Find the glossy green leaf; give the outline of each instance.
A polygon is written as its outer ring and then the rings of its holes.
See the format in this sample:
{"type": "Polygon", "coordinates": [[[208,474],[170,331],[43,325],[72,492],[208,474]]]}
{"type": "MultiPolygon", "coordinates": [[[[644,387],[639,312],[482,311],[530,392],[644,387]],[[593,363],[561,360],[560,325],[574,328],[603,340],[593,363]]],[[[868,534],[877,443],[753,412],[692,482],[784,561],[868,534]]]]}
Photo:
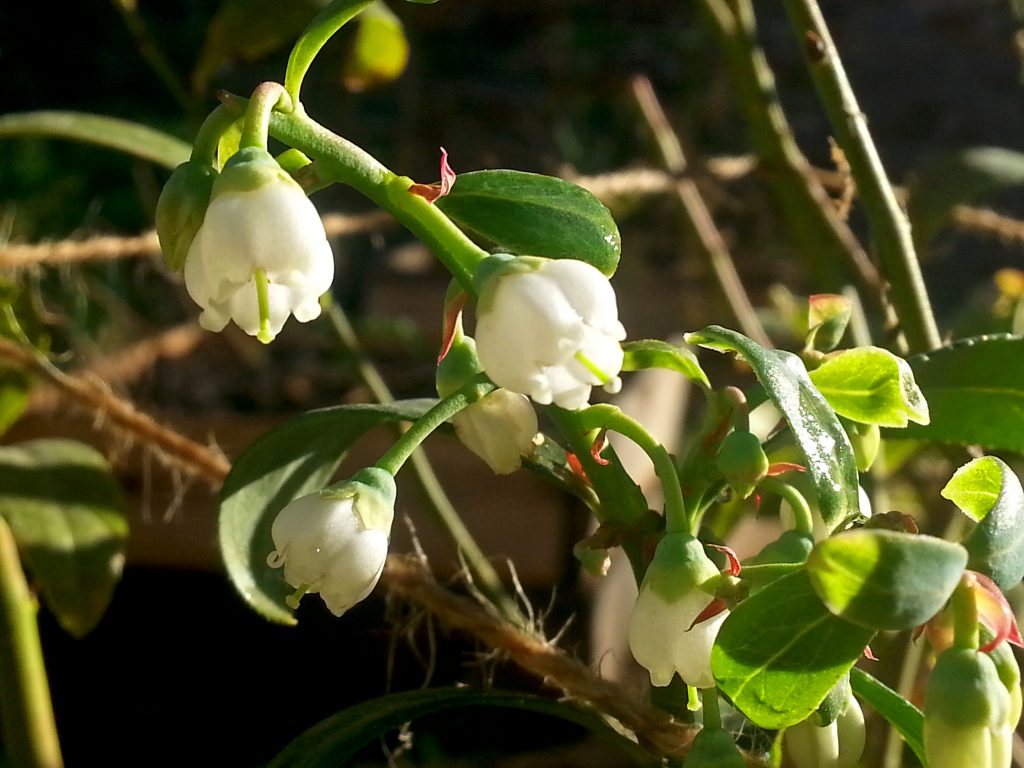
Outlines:
{"type": "Polygon", "coordinates": [[[434,688],[391,694],[348,708],[321,722],[292,741],[270,764],[269,768],[336,768],[343,765],[363,747],[406,723],[427,715],[467,707],[496,709],[496,717],[501,717],[501,710],[515,709],[557,718],[582,726],[597,736],[606,744],[619,750],[631,765],[658,766],[662,761],[614,730],[597,714],[568,703],[515,692],[496,690],[481,691],[468,688],[434,688]]]}
{"type": "Polygon", "coordinates": [[[277,512],[293,499],[325,487],[351,445],[373,427],[381,423],[417,419],[437,401],[430,400],[409,400],[386,405],[348,405],[309,412],[260,437],[235,461],[222,489],[219,522],[220,545],[228,575],[244,599],[258,612],[271,621],[293,625],[296,619],[283,600],[292,590],[283,579],[279,570],[270,569],[265,560],[273,548],[270,529],[277,512]]]}
{"type": "Polygon", "coordinates": [[[750,365],[762,386],[785,418],[806,459],[806,469],[813,482],[823,520],[831,530],[844,521],[859,514],[858,479],[855,457],[850,442],[835,413],[812,383],[801,360],[790,352],[765,349],[740,333],[716,326],[710,326],[698,332],[687,334],[687,342],[726,352],[736,352],[750,365]]]}
{"type": "Polygon", "coordinates": [[[923,737],[924,718],[920,710],[897,693],[868,673],[858,668],[852,668],[850,679],[853,692],[882,716],[897,730],[921,763],[925,764],[923,737]]]}
{"type": "Polygon", "coordinates": [[[935,160],[916,170],[910,189],[908,211],[916,241],[924,246],[942,228],[955,205],[968,204],[984,195],[1024,184],[1024,154],[1000,147],[981,146],[967,149],[935,160]]]}
{"type": "Polygon", "coordinates": [[[933,352],[908,358],[917,382],[929,405],[931,421],[928,425],[910,425],[899,433],[887,433],[888,437],[909,438],[963,445],[978,445],[991,450],[1010,450],[1024,454],[1024,338],[1007,335],[990,335],[965,339],[933,352]]]}
{"type": "Polygon", "coordinates": [[[0,138],[18,136],[33,136],[64,139],[97,145],[126,153],[171,169],[186,161],[191,153],[191,145],[168,134],[135,122],[101,115],[66,111],[37,111],[24,113],[13,113],[0,116],[0,138]]]}
{"type": "Polygon", "coordinates": [[[661,368],[678,372],[707,389],[710,389],[710,382],[700,366],[695,354],[690,348],[659,340],[647,340],[628,341],[622,345],[624,354],[623,371],[634,371],[652,368],[661,368]]]}
{"type": "Polygon", "coordinates": [[[723,624],[712,652],[712,670],[721,689],[750,720],[761,727],[775,729],[794,725],[813,713],[831,690],[850,670],[874,635],[872,630],[853,624],[830,613],[817,596],[805,570],[801,569],[774,581],[739,604],[723,624]]]}
{"type": "Polygon", "coordinates": [[[405,69],[409,54],[409,46],[402,23],[382,0],[377,0],[359,16],[355,39],[347,54],[343,69],[344,84],[350,91],[359,92],[391,82],[399,77],[405,69]]]}
{"type": "Polygon", "coordinates": [[[808,575],[818,595],[833,613],[849,621],[876,630],[896,630],[909,629],[925,622],[941,609],[956,587],[967,561],[967,553],[962,546],[933,537],[879,529],[864,528],[835,535],[817,544],[807,561],[808,575]]]}
{"type": "Polygon", "coordinates": [[[46,603],[64,629],[78,637],[85,635],[99,622],[111,599],[122,570],[128,525],[119,490],[107,460],[90,446],[68,439],[47,438],[35,440],[0,448],[0,513],[10,526],[31,576],[40,585],[46,603]]]}
{"type": "Polygon", "coordinates": [[[587,190],[559,178],[511,170],[487,170],[459,174],[450,193],[434,203],[461,227],[493,243],[498,249],[516,254],[553,258],[569,258],[586,261],[608,276],[615,272],[621,251],[620,236],[615,222],[607,208],[587,190]]]}
{"type": "Polygon", "coordinates": [[[972,461],[959,469],[940,493],[980,524],[962,541],[969,555],[967,568],[987,574],[1004,592],[1024,579],[1024,490],[1015,473],[999,458],[987,456],[972,461]]]}
{"type": "Polygon", "coordinates": [[[887,350],[875,347],[859,347],[831,355],[816,369],[809,373],[811,380],[837,414],[860,423],[903,428],[911,421],[922,424],[929,423],[928,405],[916,383],[911,369],[907,363],[887,350]]]}

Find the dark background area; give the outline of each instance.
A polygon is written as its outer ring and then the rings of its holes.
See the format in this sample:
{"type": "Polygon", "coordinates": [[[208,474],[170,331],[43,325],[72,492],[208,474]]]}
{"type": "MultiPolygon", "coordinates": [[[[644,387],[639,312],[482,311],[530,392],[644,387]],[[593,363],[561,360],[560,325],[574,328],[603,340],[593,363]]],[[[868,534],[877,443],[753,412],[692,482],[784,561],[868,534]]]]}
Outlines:
{"type": "MultiPolygon", "coordinates": [[[[444,1],[431,7],[394,1],[412,45],[408,72],[394,84],[363,94],[346,93],[339,82],[346,35],[328,45],[306,82],[304,105],[319,121],[369,150],[392,169],[426,182],[436,177],[438,145],[447,147],[456,171],[503,167],[546,173],[601,173],[629,167],[657,166],[657,153],[629,95],[628,78],[648,74],[695,161],[750,150],[715,43],[690,5],[666,0],[503,2],[444,1]]],[[[144,559],[131,561],[108,614],[90,637],[72,641],[44,612],[42,629],[67,765],[260,765],[298,733],[340,708],[384,692],[391,635],[382,598],[374,597],[337,622],[315,600],[304,603],[297,630],[270,626],[246,608],[219,571],[158,568],[144,559]]],[[[1019,23],[1010,2],[991,0],[825,0],[822,5],[887,168],[902,183],[929,159],[983,143],[1024,151],[1019,23]]],[[[46,109],[84,110],[132,119],[189,139],[220,87],[245,94],[261,80],[283,77],[286,47],[249,62],[226,62],[188,108],[176,102],[146,65],[118,12],[108,3],[60,4],[57,8],[14,2],[0,5],[0,67],[6,112],[46,109]]],[[[105,150],[56,141],[0,139],[0,234],[20,243],[101,233],[134,234],[149,228],[165,171],[105,150]]],[[[332,352],[321,327],[293,333],[253,361],[228,342],[209,340],[190,360],[159,368],[128,391],[136,402],[165,412],[285,414],[342,400],[355,384],[349,362],[332,352]],[[309,386],[290,386],[300,373],[309,386]]],[[[393,255],[409,238],[393,230],[336,244],[341,273],[336,288],[399,396],[430,395],[437,322],[424,307],[437,305],[447,280],[437,267],[409,275],[395,269],[393,255]]],[[[653,200],[620,213],[624,260],[618,279],[622,315],[631,337],[662,336],[723,319],[710,282],[681,233],[674,200],[653,200]]],[[[42,290],[80,335],[57,336],[69,348],[88,336],[99,347],[195,316],[179,284],[154,262],[131,260],[37,273],[42,290]]],[[[764,306],[767,286],[779,281],[797,292],[823,288],[809,283],[805,268],[756,187],[722,188],[716,211],[757,304],[764,306]]],[[[491,764],[518,751],[544,750],[579,737],[571,728],[552,731],[500,717],[466,711],[417,730],[420,765],[456,765],[456,743],[468,748],[467,764],[491,764]]],[[[1000,266],[1022,266],[1020,251],[996,241],[945,232],[927,257],[925,272],[943,328],[951,328],[1000,266]]],[[[829,167],[828,130],[779,1],[757,1],[762,36],[798,140],[813,163],[829,167]]],[[[187,82],[218,1],[141,2],[140,14],[177,71],[187,82]]],[[[468,639],[444,636],[433,683],[480,682],[492,671],[499,682],[529,689],[538,685],[505,665],[483,670],[468,639]]],[[[569,559],[559,559],[528,586],[540,605],[560,585],[549,630],[574,613],[581,628],[586,614],[569,559]]],[[[394,690],[413,689],[426,681],[426,664],[401,641],[396,645],[394,690]]],[[[344,190],[331,189],[314,198],[321,210],[364,211],[369,205],[344,190]]],[[[993,202],[1009,213],[1024,214],[1020,196],[1010,191],[993,202]]],[[[554,765],[596,764],[593,754],[554,765]]],[[[582,631],[569,635],[569,645],[583,649],[582,631]]]]}

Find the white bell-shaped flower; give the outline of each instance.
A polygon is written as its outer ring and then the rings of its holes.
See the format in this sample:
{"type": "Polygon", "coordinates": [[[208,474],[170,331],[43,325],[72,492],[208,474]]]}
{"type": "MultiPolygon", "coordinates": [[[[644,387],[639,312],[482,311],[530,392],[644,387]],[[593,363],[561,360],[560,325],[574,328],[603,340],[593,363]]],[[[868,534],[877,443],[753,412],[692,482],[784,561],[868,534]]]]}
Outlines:
{"type": "Polygon", "coordinates": [[[527,397],[504,389],[498,389],[476,402],[471,404],[452,418],[456,432],[462,443],[487,463],[496,474],[509,474],[519,469],[524,455],[528,455],[533,450],[533,441],[538,431],[538,419],[533,406],[527,397]]]}
{"type": "Polygon", "coordinates": [[[712,645],[729,612],[725,609],[699,622],[695,621],[710,605],[715,596],[707,590],[719,576],[719,570],[706,555],[700,541],[686,533],[668,533],[661,540],[643,581],[632,615],[629,628],[629,644],[635,659],[649,671],[652,685],[667,686],[677,672],[686,684],[699,688],[709,688],[715,685],[710,662],[712,645]]]}
{"type": "Polygon", "coordinates": [[[371,469],[360,473],[347,483],[298,498],[284,507],[273,522],[271,533],[275,548],[268,558],[268,564],[275,568],[283,567],[284,580],[297,591],[288,600],[294,608],[303,594],[319,593],[330,611],[338,617],[369,594],[379,580],[387,557],[395,494],[393,476],[381,470],[371,469]]]}
{"type": "Polygon", "coordinates": [[[587,405],[592,387],[598,385],[613,393],[621,388],[620,372],[624,358],[620,343],[627,335],[618,319],[615,293],[605,275],[586,262],[569,259],[554,260],[498,255],[484,261],[477,275],[479,298],[475,335],[479,357],[485,373],[499,386],[526,395],[541,404],[553,403],[567,409],[578,409],[587,405]]]}
{"type": "Polygon", "coordinates": [[[334,274],[334,258],[319,215],[300,187],[265,150],[247,147],[231,158],[214,184],[212,197],[203,221],[189,249],[184,268],[185,285],[190,296],[203,308],[198,322],[208,331],[221,331],[232,319],[242,330],[268,343],[281,329],[290,314],[303,323],[320,316],[319,298],[330,289],[334,274]]]}
{"type": "Polygon", "coordinates": [[[784,731],[784,741],[786,750],[795,768],[854,768],[858,765],[865,746],[865,728],[863,712],[855,697],[849,694],[845,710],[835,721],[825,725],[817,724],[815,714],[784,731]]]}

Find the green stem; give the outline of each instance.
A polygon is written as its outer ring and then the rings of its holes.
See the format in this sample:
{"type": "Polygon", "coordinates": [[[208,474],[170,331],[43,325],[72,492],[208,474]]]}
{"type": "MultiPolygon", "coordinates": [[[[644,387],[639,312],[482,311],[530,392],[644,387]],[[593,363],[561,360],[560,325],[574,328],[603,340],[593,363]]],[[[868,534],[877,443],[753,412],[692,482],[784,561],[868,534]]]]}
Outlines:
{"type": "Polygon", "coordinates": [[[449,396],[441,400],[411,425],[376,463],[377,467],[395,475],[399,472],[411,455],[429,435],[456,414],[496,389],[495,385],[483,374],[479,374],[449,396]]]}
{"type": "Polygon", "coordinates": [[[285,87],[294,104],[298,106],[301,86],[305,76],[315,57],[330,38],[343,26],[370,5],[373,0],[333,0],[314,18],[302,33],[291,51],[286,69],[285,87]]]}
{"type": "Polygon", "coordinates": [[[976,599],[974,589],[967,583],[967,579],[961,579],[960,583],[954,591],[950,605],[954,621],[954,648],[978,649],[980,642],[980,634],[976,599]]]}
{"type": "Polygon", "coordinates": [[[719,699],[718,694],[718,688],[712,688],[702,689],[701,694],[701,700],[703,708],[703,726],[706,728],[721,728],[722,724],[719,699]]]}
{"type": "MultiPolygon", "coordinates": [[[[398,221],[430,248],[467,293],[475,299],[476,293],[472,278],[474,270],[489,254],[474,243],[438,208],[419,196],[408,192],[413,180],[395,174],[362,149],[295,110],[287,114],[275,110],[270,117],[270,131],[273,136],[317,161],[321,180],[329,178],[352,187],[394,216],[398,221]]],[[[245,100],[235,96],[226,96],[224,103],[239,115],[245,108],[245,100]]]]}
{"type": "Polygon", "coordinates": [[[741,110],[749,127],[760,171],[778,203],[801,252],[815,255],[808,265],[818,273],[818,281],[830,286],[838,283],[834,274],[834,265],[841,260],[846,262],[862,284],[878,299],[882,282],[874,266],[845,222],[839,216],[835,207],[796,142],[782,107],[773,74],[758,40],[752,0],[699,0],[703,13],[724,54],[726,67],[741,110]]]}
{"type": "Polygon", "coordinates": [[[696,535],[697,531],[693,529],[693,520],[688,514],[673,460],[668,452],[640,423],[628,416],[615,406],[604,404],[592,406],[580,412],[581,423],[590,430],[605,429],[620,433],[634,442],[646,453],[653,463],[655,471],[662,485],[665,501],[666,532],[676,532],[685,531],[696,535]]]}
{"type": "MultiPolygon", "coordinates": [[[[413,470],[436,515],[440,526],[445,529],[462,554],[474,584],[497,608],[505,619],[516,626],[526,627],[528,622],[514,600],[505,589],[499,576],[467,528],[445,492],[425,452],[417,448],[409,459],[413,470]]],[[[385,403],[394,401],[392,393],[376,368],[366,357],[359,339],[341,307],[331,302],[326,309],[326,314],[343,345],[355,356],[360,377],[379,402],[385,403]]]]}
{"type": "Polygon", "coordinates": [[[941,342],[913,244],[909,222],[901,208],[881,161],[816,0],[785,0],[785,6],[798,39],[803,47],[813,81],[829,119],[833,133],[847,160],[867,217],[879,259],[890,282],[892,299],[911,353],[936,349],[941,342]]]}
{"type": "Polygon", "coordinates": [[[13,535],[4,518],[0,515],[0,718],[2,722],[3,742],[10,764],[27,768],[59,768],[63,763],[54,718],[36,618],[38,607],[25,579],[13,535]]]}
{"type": "Polygon", "coordinates": [[[801,534],[813,535],[814,525],[812,512],[804,495],[795,487],[774,477],[765,477],[758,486],[764,491],[776,494],[788,503],[793,512],[794,518],[794,530],[801,534]]]}
{"type": "Polygon", "coordinates": [[[274,82],[265,82],[257,86],[249,100],[242,128],[240,140],[240,148],[254,147],[266,149],[268,141],[270,119],[272,113],[277,107],[286,112],[291,112],[295,103],[281,84],[274,82]]]}
{"type": "Polygon", "coordinates": [[[216,167],[218,159],[218,150],[221,138],[226,131],[239,119],[239,113],[229,109],[224,105],[219,105],[206,118],[202,124],[194,140],[191,160],[216,167]]]}
{"type": "Polygon", "coordinates": [[[766,583],[791,573],[804,567],[804,563],[766,563],[768,564],[748,565],[743,565],[741,573],[741,578],[745,581],[750,581],[756,583],[766,583]]]}

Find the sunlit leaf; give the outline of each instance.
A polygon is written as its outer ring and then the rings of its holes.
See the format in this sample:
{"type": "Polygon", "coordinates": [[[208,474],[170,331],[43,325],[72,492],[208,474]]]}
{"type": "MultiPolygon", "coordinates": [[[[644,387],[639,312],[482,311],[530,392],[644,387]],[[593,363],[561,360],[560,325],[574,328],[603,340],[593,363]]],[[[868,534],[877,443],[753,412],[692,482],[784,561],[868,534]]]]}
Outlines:
{"type": "Polygon", "coordinates": [[[89,446],[70,439],[40,439],[0,448],[0,513],[7,521],[33,579],[41,588],[46,603],[64,629],[76,636],[85,635],[98,623],[111,600],[114,588],[121,576],[128,525],[119,490],[106,459],[89,446]]]}
{"type": "Polygon", "coordinates": [[[402,23],[382,0],[377,0],[358,17],[356,35],[345,61],[342,76],[346,88],[355,93],[388,83],[398,78],[404,71],[408,60],[409,48],[402,23]]]}

